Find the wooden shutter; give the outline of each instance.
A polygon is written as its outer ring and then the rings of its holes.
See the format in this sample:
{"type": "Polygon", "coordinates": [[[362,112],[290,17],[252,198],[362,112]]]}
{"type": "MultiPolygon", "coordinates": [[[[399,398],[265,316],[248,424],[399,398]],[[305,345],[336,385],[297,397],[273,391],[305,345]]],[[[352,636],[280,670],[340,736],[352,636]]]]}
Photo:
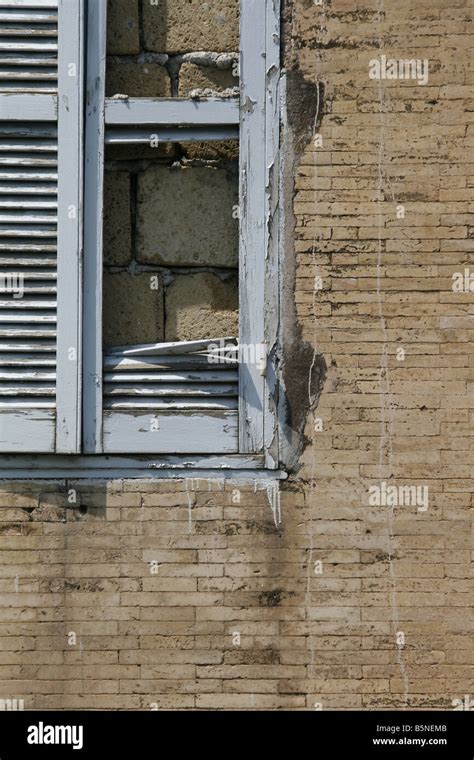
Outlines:
{"type": "Polygon", "coordinates": [[[224,353],[208,353],[208,345],[221,346],[220,341],[201,341],[144,346],[107,351],[104,357],[104,398],[103,405],[104,423],[103,434],[104,450],[108,452],[122,451],[126,441],[127,452],[142,453],[169,453],[184,452],[203,453],[216,452],[235,453],[238,433],[238,363],[230,339],[223,339],[223,344],[231,347],[224,353]]]}
{"type": "Polygon", "coordinates": [[[82,0],[0,0],[0,452],[76,453],[79,445],[81,206],[82,37],[82,0]]]}

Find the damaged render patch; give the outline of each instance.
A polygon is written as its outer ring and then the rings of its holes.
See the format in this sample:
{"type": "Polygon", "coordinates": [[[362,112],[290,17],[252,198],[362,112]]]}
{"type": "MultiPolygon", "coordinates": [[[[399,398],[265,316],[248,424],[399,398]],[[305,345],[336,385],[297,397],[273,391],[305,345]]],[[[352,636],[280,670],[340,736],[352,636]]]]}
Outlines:
{"type": "Polygon", "coordinates": [[[283,185],[284,218],[282,233],[282,247],[284,251],[282,297],[283,325],[282,335],[283,349],[282,373],[285,396],[281,410],[282,424],[286,441],[284,448],[284,466],[289,471],[297,471],[301,454],[310,443],[304,432],[308,415],[317,407],[326,380],[327,366],[324,356],[313,346],[302,338],[302,329],[297,319],[295,298],[296,260],[294,241],[296,222],[293,207],[295,195],[295,177],[304,150],[321,124],[324,104],[324,83],[309,83],[298,70],[286,74],[283,133],[284,148],[283,185]]]}
{"type": "Polygon", "coordinates": [[[299,162],[308,142],[312,139],[315,128],[319,130],[322,120],[325,98],[325,86],[323,82],[310,82],[298,71],[288,71],[287,76],[287,101],[286,105],[289,129],[293,138],[295,159],[299,162]]]}

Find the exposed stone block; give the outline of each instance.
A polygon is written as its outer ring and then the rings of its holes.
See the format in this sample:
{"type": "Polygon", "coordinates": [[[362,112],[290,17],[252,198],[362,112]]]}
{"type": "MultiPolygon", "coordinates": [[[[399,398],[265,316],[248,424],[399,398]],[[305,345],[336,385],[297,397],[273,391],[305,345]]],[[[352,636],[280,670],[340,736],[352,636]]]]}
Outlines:
{"type": "Polygon", "coordinates": [[[105,272],[104,279],[104,343],[108,346],[126,345],[157,342],[163,339],[163,293],[161,280],[158,275],[145,273],[133,274],[127,272],[105,272]]]}
{"type": "Polygon", "coordinates": [[[137,259],[143,263],[171,266],[200,266],[235,267],[238,262],[238,220],[235,216],[238,202],[238,175],[216,167],[171,167],[159,166],[148,168],[138,179],[137,235],[137,259]]]}
{"type": "Polygon", "coordinates": [[[107,64],[106,94],[109,98],[117,94],[128,95],[132,97],[168,97],[171,93],[171,82],[166,68],[157,63],[119,62],[112,61],[107,64]]]}
{"type": "Polygon", "coordinates": [[[106,264],[117,266],[126,266],[130,263],[132,250],[130,194],[130,176],[128,172],[114,172],[105,172],[104,207],[104,259],[106,264]]]}
{"type": "Polygon", "coordinates": [[[136,54],[140,52],[138,0],[108,0],[107,21],[107,51],[109,55],[136,54]]]}
{"type": "Polygon", "coordinates": [[[193,274],[180,275],[167,287],[165,295],[166,313],[166,340],[190,340],[238,335],[238,284],[236,275],[223,281],[215,274],[204,272],[193,274]]]}
{"type": "Polygon", "coordinates": [[[218,93],[239,86],[239,79],[233,75],[232,67],[226,68],[219,68],[215,66],[202,66],[189,62],[184,62],[181,66],[179,73],[179,96],[186,97],[195,90],[211,90],[218,93]]]}
{"type": "Polygon", "coordinates": [[[150,4],[149,0],[142,0],[145,47],[148,51],[163,53],[180,53],[198,51],[232,52],[239,49],[239,0],[214,0],[207,2],[200,0],[173,0],[173,2],[161,2],[156,5],[150,4]]]}

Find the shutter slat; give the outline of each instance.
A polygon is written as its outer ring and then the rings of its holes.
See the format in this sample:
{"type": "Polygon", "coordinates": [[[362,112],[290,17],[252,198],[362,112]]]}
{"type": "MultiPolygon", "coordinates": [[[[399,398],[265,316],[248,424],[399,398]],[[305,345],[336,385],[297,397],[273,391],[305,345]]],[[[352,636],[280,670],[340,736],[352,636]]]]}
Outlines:
{"type": "Polygon", "coordinates": [[[149,383],[162,383],[166,384],[173,383],[228,383],[233,383],[237,382],[238,376],[237,372],[218,372],[207,371],[197,372],[188,371],[190,372],[172,373],[142,373],[138,374],[134,373],[104,373],[104,381],[107,383],[132,383],[136,384],[149,383]]]}
{"type": "Polygon", "coordinates": [[[21,41],[12,39],[8,40],[0,38],[0,51],[4,51],[8,52],[12,51],[41,52],[57,52],[58,48],[57,42],[54,42],[50,40],[35,40],[21,41]]]}
{"type": "MultiPolygon", "coordinates": [[[[53,270],[49,271],[35,270],[30,268],[23,273],[26,285],[26,281],[35,281],[39,280],[44,281],[46,280],[55,281],[57,277],[57,273],[53,270]]],[[[0,276],[5,277],[8,275],[0,269],[0,276]]],[[[0,261],[4,262],[3,261],[3,257],[0,261]]]]}
{"type": "MultiPolygon", "coordinates": [[[[21,410],[55,409],[55,402],[53,398],[45,399],[37,397],[23,398],[19,397],[13,398],[6,396],[4,397],[0,397],[0,409],[12,411],[21,410]]],[[[0,425],[2,421],[0,417],[0,425]]]]}
{"type": "Polygon", "coordinates": [[[191,355],[210,350],[217,346],[225,346],[229,350],[236,350],[236,339],[232,337],[207,339],[191,341],[169,342],[165,343],[147,344],[114,348],[109,351],[110,354],[119,355],[126,357],[160,356],[183,355],[191,355]]]}
{"type": "Polygon", "coordinates": [[[57,14],[53,11],[47,11],[38,9],[29,11],[19,9],[17,10],[13,9],[9,10],[0,5],[0,23],[10,24],[17,23],[22,23],[31,25],[35,22],[39,24],[50,24],[57,23],[57,14]]]}
{"type": "Polygon", "coordinates": [[[0,26],[0,37],[9,36],[16,37],[14,36],[29,37],[57,37],[57,29],[53,25],[42,22],[41,24],[34,22],[38,20],[36,19],[25,20],[25,23],[14,23],[12,19],[2,20],[0,15],[0,22],[3,26],[0,26]]]}
{"type": "Polygon", "coordinates": [[[50,183],[42,185],[36,183],[32,184],[21,184],[17,182],[2,182],[0,185],[0,195],[6,195],[10,196],[14,194],[19,196],[30,195],[50,195],[56,197],[57,192],[55,183],[50,183]]]}
{"type": "MultiPolygon", "coordinates": [[[[55,372],[34,371],[30,369],[22,372],[2,370],[0,372],[0,383],[11,383],[18,380],[22,380],[32,382],[37,382],[45,380],[48,381],[55,381],[56,377],[55,372]]],[[[0,385],[0,389],[4,386],[0,385]]]]}
{"type": "Polygon", "coordinates": [[[0,338],[10,338],[15,339],[32,338],[30,339],[43,338],[56,337],[56,329],[49,329],[48,325],[36,326],[34,328],[22,327],[19,326],[6,328],[0,324],[0,338]]]}
{"type": "MultiPolygon", "coordinates": [[[[15,300],[13,293],[11,299],[12,300],[4,300],[4,293],[2,298],[0,295],[0,310],[6,309],[37,310],[38,308],[45,309],[56,309],[56,301],[48,300],[26,300],[23,298],[15,300]]],[[[3,322],[5,312],[2,312],[0,318],[3,322]]],[[[28,319],[28,315],[25,315],[25,319],[28,319]]]]}
{"type": "Polygon", "coordinates": [[[56,200],[49,198],[45,198],[37,197],[33,199],[28,197],[24,198],[19,197],[11,200],[4,198],[0,194],[0,209],[50,209],[56,211],[58,205],[56,200]]]}
{"type": "Polygon", "coordinates": [[[28,170],[19,167],[17,170],[13,169],[0,169],[0,181],[6,180],[7,181],[17,180],[40,181],[46,181],[57,182],[57,174],[58,173],[44,169],[28,170]]]}
{"type": "Polygon", "coordinates": [[[7,155],[0,155],[0,166],[14,166],[23,167],[27,166],[52,167],[57,167],[57,160],[56,156],[42,155],[38,153],[29,156],[21,155],[9,155],[7,152],[7,155]]]}
{"type": "Polygon", "coordinates": [[[50,341],[34,340],[27,343],[20,341],[10,340],[12,341],[0,341],[0,353],[6,353],[19,354],[20,357],[31,352],[39,353],[56,352],[56,347],[54,341],[50,341]]]}
{"type": "Polygon", "coordinates": [[[8,308],[2,308],[0,311],[0,325],[11,324],[16,324],[20,325],[29,324],[41,324],[42,326],[56,322],[56,315],[49,312],[44,312],[37,310],[23,313],[11,309],[12,304],[8,302],[8,308]]]}
{"type": "MultiPolygon", "coordinates": [[[[182,371],[205,370],[214,370],[215,364],[210,363],[208,355],[204,354],[200,354],[151,356],[144,356],[136,359],[132,358],[124,358],[123,356],[107,353],[104,359],[104,369],[107,371],[119,371],[125,373],[129,372],[148,371],[153,369],[160,370],[182,371]]],[[[222,368],[227,369],[234,367],[238,367],[238,363],[236,359],[231,359],[223,361],[222,368]]]]}
{"type": "Polygon", "coordinates": [[[0,227],[0,237],[27,238],[31,239],[34,238],[50,238],[54,235],[55,231],[54,227],[48,227],[28,225],[18,226],[16,228],[11,225],[4,228],[0,227]]]}
{"type": "Polygon", "coordinates": [[[5,152],[10,151],[19,152],[21,151],[39,153],[48,152],[57,152],[57,146],[54,138],[47,139],[35,140],[32,137],[28,138],[21,138],[16,139],[7,137],[0,139],[0,152],[5,152]]]}
{"type": "Polygon", "coordinates": [[[46,210],[41,214],[39,210],[35,212],[34,210],[27,210],[23,211],[19,211],[16,213],[9,211],[0,212],[0,224],[10,224],[14,223],[23,224],[43,224],[48,223],[55,224],[57,221],[57,216],[55,212],[46,210]]]}
{"type": "Polygon", "coordinates": [[[127,396],[148,396],[152,397],[189,396],[203,397],[226,396],[237,396],[238,387],[237,384],[222,384],[218,383],[214,384],[185,384],[181,385],[177,384],[167,385],[165,383],[159,384],[128,385],[109,384],[105,383],[105,395],[116,396],[116,395],[127,396]]]}
{"type": "Polygon", "coordinates": [[[46,385],[43,381],[37,384],[22,381],[10,386],[0,382],[0,396],[16,396],[20,394],[27,396],[55,396],[55,385],[46,385]],[[21,389],[19,392],[19,385],[21,389]]]}
{"type": "Polygon", "coordinates": [[[45,353],[25,353],[18,355],[14,353],[0,353],[0,367],[25,367],[29,369],[32,367],[56,367],[56,362],[55,357],[45,353]]]}
{"type": "MultiPolygon", "coordinates": [[[[11,294],[1,293],[2,304],[9,304],[14,308],[19,301],[19,308],[37,308],[40,302],[39,298],[42,298],[41,303],[42,308],[56,308],[56,301],[48,301],[57,293],[57,288],[54,283],[42,282],[37,282],[36,284],[24,283],[20,283],[17,285],[10,286],[12,290],[11,294]],[[25,296],[35,300],[25,302],[25,296]],[[20,295],[18,295],[18,289],[22,289],[20,295]],[[38,295],[38,299],[34,298],[38,295]],[[53,304],[50,307],[49,303],[53,304]]],[[[0,288],[4,288],[1,271],[0,273],[0,281],[2,284],[0,288]]]]}
{"type": "Polygon", "coordinates": [[[238,409],[238,398],[232,398],[202,399],[197,397],[193,397],[180,399],[172,397],[156,399],[152,398],[143,399],[104,397],[104,409],[109,410],[127,410],[131,411],[135,410],[168,411],[179,410],[192,412],[192,410],[226,410],[233,411],[238,409]]]}
{"type": "Polygon", "coordinates": [[[56,58],[51,53],[0,53],[0,67],[7,66],[24,67],[25,71],[28,71],[34,67],[39,67],[39,74],[41,67],[56,67],[56,58]]]}

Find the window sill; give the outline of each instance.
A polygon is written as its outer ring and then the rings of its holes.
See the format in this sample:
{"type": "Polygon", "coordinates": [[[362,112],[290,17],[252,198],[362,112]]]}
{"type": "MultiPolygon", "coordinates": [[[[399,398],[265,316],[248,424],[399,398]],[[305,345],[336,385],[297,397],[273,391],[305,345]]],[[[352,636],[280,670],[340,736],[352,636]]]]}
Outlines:
{"type": "Polygon", "coordinates": [[[271,470],[265,467],[265,457],[257,455],[239,455],[219,456],[214,455],[162,456],[154,459],[148,456],[106,455],[83,456],[39,455],[24,456],[20,455],[3,455],[0,471],[0,480],[75,479],[149,479],[192,478],[284,480],[288,477],[283,470],[271,470]]]}

